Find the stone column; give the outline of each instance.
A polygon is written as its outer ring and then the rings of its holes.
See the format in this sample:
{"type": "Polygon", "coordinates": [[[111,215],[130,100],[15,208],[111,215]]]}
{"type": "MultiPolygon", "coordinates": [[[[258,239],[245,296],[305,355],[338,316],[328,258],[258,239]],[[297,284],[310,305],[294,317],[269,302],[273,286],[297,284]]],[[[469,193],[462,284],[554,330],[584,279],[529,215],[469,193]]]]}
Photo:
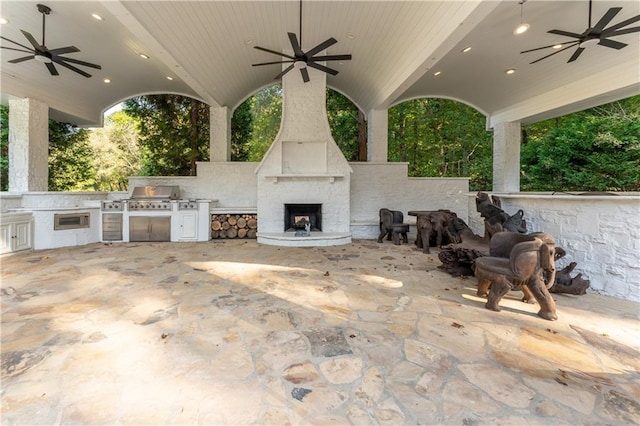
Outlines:
{"type": "Polygon", "coordinates": [[[493,192],[520,192],[520,154],[521,132],[521,126],[519,122],[505,122],[494,125],[493,148],[493,192]]]}
{"type": "Polygon", "coordinates": [[[367,115],[368,130],[367,161],[372,162],[388,162],[388,116],[387,109],[381,110],[374,109],[369,111],[367,115]]]}
{"type": "Polygon", "coordinates": [[[9,191],[15,192],[48,191],[48,104],[32,99],[9,99],[9,191]]]}
{"type": "Polygon", "coordinates": [[[210,107],[210,162],[226,162],[231,160],[231,119],[232,115],[230,109],[227,107],[210,107]]]}

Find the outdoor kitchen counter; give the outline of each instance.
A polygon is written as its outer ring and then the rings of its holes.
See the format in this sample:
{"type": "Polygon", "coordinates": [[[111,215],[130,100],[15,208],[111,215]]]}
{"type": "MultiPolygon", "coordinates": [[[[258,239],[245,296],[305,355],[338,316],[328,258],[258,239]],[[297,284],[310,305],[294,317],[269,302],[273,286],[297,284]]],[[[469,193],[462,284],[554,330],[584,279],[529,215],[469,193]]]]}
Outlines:
{"type": "Polygon", "coordinates": [[[211,214],[257,214],[257,207],[213,207],[209,210],[211,214]]]}
{"type": "Polygon", "coordinates": [[[99,200],[95,206],[93,202],[89,202],[84,206],[67,206],[59,207],[51,206],[25,207],[9,209],[9,213],[31,213],[33,217],[33,249],[38,250],[83,245],[100,241],[99,235],[100,221],[100,207],[99,200]],[[76,214],[88,214],[88,226],[83,226],[73,229],[55,230],[56,215],[63,214],[76,214]]]}

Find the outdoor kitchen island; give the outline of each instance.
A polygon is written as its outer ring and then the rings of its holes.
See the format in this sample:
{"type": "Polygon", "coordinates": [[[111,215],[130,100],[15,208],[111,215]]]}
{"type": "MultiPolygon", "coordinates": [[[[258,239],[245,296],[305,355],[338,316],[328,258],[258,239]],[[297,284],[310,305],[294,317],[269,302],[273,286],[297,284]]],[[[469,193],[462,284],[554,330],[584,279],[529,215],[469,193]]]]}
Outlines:
{"type": "Polygon", "coordinates": [[[147,185],[134,187],[128,199],[102,201],[101,207],[101,240],[107,242],[149,242],[206,241],[210,240],[209,211],[211,200],[204,200],[180,199],[180,188],[175,185],[147,185]]]}

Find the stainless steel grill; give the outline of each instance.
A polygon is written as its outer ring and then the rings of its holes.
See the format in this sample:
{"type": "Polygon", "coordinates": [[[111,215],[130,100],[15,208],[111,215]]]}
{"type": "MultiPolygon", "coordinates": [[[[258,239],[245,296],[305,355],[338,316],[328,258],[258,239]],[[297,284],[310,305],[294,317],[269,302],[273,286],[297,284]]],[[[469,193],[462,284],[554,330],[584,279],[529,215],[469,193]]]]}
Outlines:
{"type": "Polygon", "coordinates": [[[179,201],[178,204],[178,210],[196,210],[198,209],[198,205],[197,201],[189,200],[185,200],[187,201],[179,201]]]}
{"type": "Polygon", "coordinates": [[[114,200],[112,201],[102,201],[101,204],[101,211],[111,211],[118,212],[123,211],[123,202],[119,200],[114,200]]]}
{"type": "Polygon", "coordinates": [[[130,199],[128,201],[128,209],[131,211],[135,210],[158,211],[170,211],[172,208],[171,201],[179,199],[179,187],[171,185],[159,185],[157,186],[139,186],[133,188],[130,199]]]}

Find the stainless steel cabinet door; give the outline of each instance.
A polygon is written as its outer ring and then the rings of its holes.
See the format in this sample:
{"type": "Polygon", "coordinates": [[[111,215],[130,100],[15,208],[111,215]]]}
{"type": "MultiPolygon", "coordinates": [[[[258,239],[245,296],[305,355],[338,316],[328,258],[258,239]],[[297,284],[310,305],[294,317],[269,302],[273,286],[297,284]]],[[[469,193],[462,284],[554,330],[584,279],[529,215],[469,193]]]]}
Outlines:
{"type": "Polygon", "coordinates": [[[149,241],[166,242],[170,241],[171,216],[129,216],[129,240],[133,242],[149,241]]]}

